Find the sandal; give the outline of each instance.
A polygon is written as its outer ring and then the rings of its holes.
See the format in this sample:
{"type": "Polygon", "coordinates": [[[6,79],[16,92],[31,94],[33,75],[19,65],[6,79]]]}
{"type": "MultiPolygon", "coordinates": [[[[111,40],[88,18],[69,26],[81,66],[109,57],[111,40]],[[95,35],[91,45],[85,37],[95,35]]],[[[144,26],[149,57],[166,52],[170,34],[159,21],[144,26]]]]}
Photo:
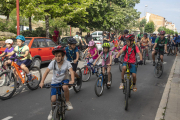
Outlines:
{"type": "Polygon", "coordinates": [[[136,86],[135,88],[134,86],[133,91],[136,92],[137,90],[136,86]]]}
{"type": "Polygon", "coordinates": [[[123,83],[121,83],[119,89],[122,89],[120,90],[124,89],[124,87],[123,83]]]}

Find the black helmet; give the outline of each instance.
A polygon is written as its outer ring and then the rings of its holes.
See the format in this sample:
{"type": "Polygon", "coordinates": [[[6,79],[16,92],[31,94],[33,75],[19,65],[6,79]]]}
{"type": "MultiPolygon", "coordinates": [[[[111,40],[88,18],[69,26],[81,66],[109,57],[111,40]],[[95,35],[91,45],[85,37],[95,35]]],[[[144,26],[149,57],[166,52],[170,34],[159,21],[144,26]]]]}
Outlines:
{"type": "Polygon", "coordinates": [[[146,33],[142,34],[147,36],[149,34],[146,33]]]}
{"type": "Polygon", "coordinates": [[[124,34],[128,34],[130,32],[128,30],[124,30],[124,34]]]}
{"type": "Polygon", "coordinates": [[[77,43],[76,39],[72,38],[69,38],[68,40],[68,44],[76,44],[77,43]]]}

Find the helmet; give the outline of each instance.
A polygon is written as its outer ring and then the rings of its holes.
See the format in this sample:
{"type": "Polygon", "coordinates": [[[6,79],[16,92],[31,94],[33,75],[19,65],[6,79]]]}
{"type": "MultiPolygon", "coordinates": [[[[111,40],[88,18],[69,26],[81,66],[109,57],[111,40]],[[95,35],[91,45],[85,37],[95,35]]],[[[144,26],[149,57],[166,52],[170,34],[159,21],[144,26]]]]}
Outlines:
{"type": "Polygon", "coordinates": [[[142,34],[147,36],[149,34],[146,33],[142,34]]]}
{"type": "Polygon", "coordinates": [[[55,46],[53,50],[52,51],[53,56],[55,53],[56,52],[64,52],[66,55],[66,51],[64,47],[60,46],[55,46]]]}
{"type": "Polygon", "coordinates": [[[6,43],[13,44],[13,40],[12,39],[8,39],[4,42],[6,43]]]}
{"type": "Polygon", "coordinates": [[[135,35],[131,34],[128,35],[124,38],[127,40],[134,41],[135,39],[135,35]]]}
{"type": "Polygon", "coordinates": [[[110,44],[108,43],[103,43],[102,47],[106,47],[110,48],[110,44]]]}
{"type": "Polygon", "coordinates": [[[160,31],[160,35],[165,35],[165,31],[160,31]]]}
{"type": "Polygon", "coordinates": [[[69,38],[68,40],[68,44],[76,44],[77,42],[75,38],[69,38]]]}
{"type": "Polygon", "coordinates": [[[128,34],[130,32],[128,30],[124,30],[124,34],[128,34]]]}
{"type": "Polygon", "coordinates": [[[94,41],[90,41],[88,45],[89,46],[94,46],[95,42],[94,44],[94,41]]]}
{"type": "Polygon", "coordinates": [[[156,33],[153,33],[153,35],[156,35],[156,33]]]}
{"type": "Polygon", "coordinates": [[[18,39],[19,39],[23,41],[24,43],[25,41],[25,37],[21,35],[19,35],[15,38],[18,39]]]}

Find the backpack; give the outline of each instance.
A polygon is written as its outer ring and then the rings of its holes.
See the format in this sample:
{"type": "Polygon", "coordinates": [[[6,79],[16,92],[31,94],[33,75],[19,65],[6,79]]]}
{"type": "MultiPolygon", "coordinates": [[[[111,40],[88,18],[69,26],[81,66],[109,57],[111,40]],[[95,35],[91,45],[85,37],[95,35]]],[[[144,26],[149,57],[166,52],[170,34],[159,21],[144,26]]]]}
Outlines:
{"type": "Polygon", "coordinates": [[[78,35],[77,34],[74,38],[76,39],[77,43],[76,45],[78,45],[76,46],[80,45],[80,40],[78,35]]]}

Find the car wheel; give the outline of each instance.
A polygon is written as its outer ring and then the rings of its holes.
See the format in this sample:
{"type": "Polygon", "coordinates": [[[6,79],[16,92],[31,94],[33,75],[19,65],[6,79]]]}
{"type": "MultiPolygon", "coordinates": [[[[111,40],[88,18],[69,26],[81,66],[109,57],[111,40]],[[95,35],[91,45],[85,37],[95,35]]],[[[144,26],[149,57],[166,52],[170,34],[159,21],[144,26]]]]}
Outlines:
{"type": "Polygon", "coordinates": [[[34,66],[38,67],[39,69],[41,65],[41,60],[38,58],[36,58],[32,61],[34,62],[34,66]]]}

